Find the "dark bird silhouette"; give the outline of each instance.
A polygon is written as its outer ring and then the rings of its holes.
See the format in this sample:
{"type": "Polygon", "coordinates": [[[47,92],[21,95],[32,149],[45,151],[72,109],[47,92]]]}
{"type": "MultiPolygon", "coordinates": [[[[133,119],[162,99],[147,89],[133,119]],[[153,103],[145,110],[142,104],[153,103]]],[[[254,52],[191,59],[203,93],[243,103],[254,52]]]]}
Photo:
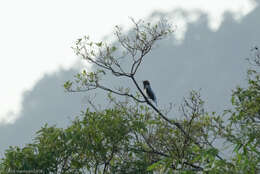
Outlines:
{"type": "Polygon", "coordinates": [[[147,80],[143,81],[143,83],[144,91],[146,95],[149,99],[153,100],[153,101],[156,105],[157,107],[157,102],[156,97],[152,89],[149,81],[147,80]]]}

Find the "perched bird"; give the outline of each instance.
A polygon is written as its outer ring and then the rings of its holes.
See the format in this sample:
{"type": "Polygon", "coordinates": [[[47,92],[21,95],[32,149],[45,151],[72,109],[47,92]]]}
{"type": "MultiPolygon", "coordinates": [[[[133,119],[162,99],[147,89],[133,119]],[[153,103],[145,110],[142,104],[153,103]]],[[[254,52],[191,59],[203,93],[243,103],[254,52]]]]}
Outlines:
{"type": "Polygon", "coordinates": [[[150,82],[147,80],[143,81],[143,83],[144,91],[146,95],[148,98],[153,100],[157,107],[157,102],[156,97],[153,91],[152,90],[151,85],[150,87],[150,82]]]}

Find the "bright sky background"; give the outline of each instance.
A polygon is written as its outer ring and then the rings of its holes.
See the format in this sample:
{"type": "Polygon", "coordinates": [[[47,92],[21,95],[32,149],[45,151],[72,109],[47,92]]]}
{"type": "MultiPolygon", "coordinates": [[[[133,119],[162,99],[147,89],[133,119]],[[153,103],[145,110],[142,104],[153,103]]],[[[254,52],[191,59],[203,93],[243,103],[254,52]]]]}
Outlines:
{"type": "MultiPolygon", "coordinates": [[[[11,120],[7,117],[13,117],[19,114],[20,106],[22,99],[22,93],[26,90],[31,89],[36,82],[46,73],[50,73],[57,70],[61,67],[66,68],[70,68],[77,59],[74,55],[71,47],[76,39],[84,35],[88,35],[95,40],[99,40],[110,33],[115,25],[126,25],[130,23],[129,17],[136,19],[145,18],[155,10],[171,11],[180,8],[191,11],[200,10],[209,14],[211,28],[217,30],[221,23],[221,18],[224,12],[229,11],[235,14],[236,19],[240,19],[254,9],[256,5],[253,0],[218,0],[214,1],[204,0],[165,0],[161,1],[157,0],[100,0],[95,1],[81,0],[46,0],[42,1],[36,0],[10,0],[6,1],[0,1],[0,57],[1,61],[0,66],[0,77],[1,81],[0,92],[0,122],[11,120]]],[[[181,20],[178,16],[174,16],[174,21],[177,22],[179,39],[182,37],[181,32],[185,31],[185,21],[181,20]]],[[[196,20],[196,15],[191,15],[190,20],[196,20]]]]}

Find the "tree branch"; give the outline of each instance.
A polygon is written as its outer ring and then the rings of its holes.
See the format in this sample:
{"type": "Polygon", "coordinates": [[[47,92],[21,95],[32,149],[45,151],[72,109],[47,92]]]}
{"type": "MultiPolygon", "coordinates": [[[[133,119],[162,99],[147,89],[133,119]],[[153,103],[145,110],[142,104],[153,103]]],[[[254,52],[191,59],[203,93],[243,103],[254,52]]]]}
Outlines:
{"type": "Polygon", "coordinates": [[[140,100],[131,94],[125,93],[121,93],[113,90],[109,88],[103,87],[105,86],[98,85],[98,88],[102,89],[109,92],[122,96],[127,96],[132,98],[138,102],[143,103],[147,102],[146,101],[140,100]]]}

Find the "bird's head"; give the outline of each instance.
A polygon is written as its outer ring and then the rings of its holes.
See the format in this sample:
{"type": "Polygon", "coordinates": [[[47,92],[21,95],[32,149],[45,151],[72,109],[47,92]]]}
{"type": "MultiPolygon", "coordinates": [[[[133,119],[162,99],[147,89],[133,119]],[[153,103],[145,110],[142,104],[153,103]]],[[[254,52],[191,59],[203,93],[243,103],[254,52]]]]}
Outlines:
{"type": "Polygon", "coordinates": [[[144,80],[143,83],[144,88],[146,87],[144,86],[150,85],[149,81],[148,80],[144,80]]]}

